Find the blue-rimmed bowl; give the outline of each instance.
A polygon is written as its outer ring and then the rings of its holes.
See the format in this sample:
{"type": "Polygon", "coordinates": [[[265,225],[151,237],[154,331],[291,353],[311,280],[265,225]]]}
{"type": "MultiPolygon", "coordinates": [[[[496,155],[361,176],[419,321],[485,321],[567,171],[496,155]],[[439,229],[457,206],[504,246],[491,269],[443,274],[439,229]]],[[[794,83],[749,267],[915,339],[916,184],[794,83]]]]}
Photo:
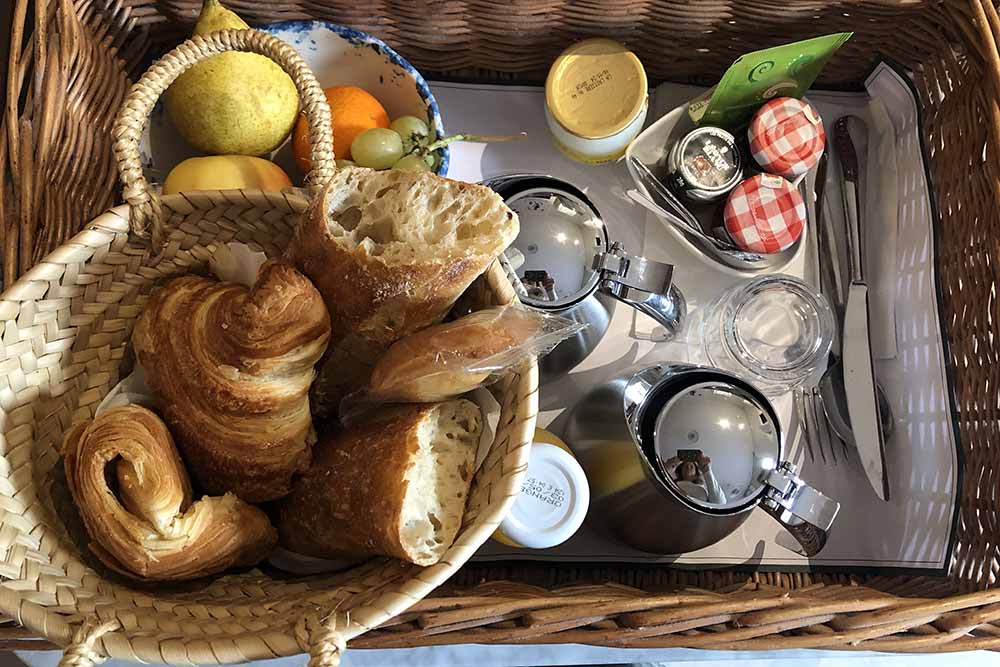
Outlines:
{"type": "MultiPolygon", "coordinates": [[[[323,88],[344,85],[355,85],[371,93],[383,106],[392,120],[403,115],[412,115],[426,119],[437,137],[444,136],[443,124],[435,99],[423,77],[414,67],[384,42],[366,33],[338,24],[321,21],[302,20],[284,22],[261,26],[259,30],[270,33],[294,47],[307,63],[323,88]]],[[[444,176],[447,172],[450,152],[446,147],[438,152],[439,157],[435,172],[444,176]]],[[[286,156],[280,150],[274,161],[284,166],[286,156]]]]}
{"type": "MultiPolygon", "coordinates": [[[[445,135],[437,103],[427,83],[418,71],[390,47],[375,37],[348,27],[328,22],[301,20],[271,24],[257,28],[284,40],[299,52],[323,88],[344,85],[359,86],[373,95],[383,106],[392,120],[403,115],[412,115],[426,119],[433,133],[440,137],[445,135]]],[[[161,103],[156,105],[139,146],[146,176],[152,183],[162,183],[172,167],[187,158],[201,154],[186,145],[174,128],[161,103]]],[[[288,139],[270,158],[284,169],[295,182],[301,183],[303,175],[298,171],[288,139]]],[[[442,176],[447,174],[450,153],[447,146],[435,153],[438,157],[435,172],[442,176]]]]}

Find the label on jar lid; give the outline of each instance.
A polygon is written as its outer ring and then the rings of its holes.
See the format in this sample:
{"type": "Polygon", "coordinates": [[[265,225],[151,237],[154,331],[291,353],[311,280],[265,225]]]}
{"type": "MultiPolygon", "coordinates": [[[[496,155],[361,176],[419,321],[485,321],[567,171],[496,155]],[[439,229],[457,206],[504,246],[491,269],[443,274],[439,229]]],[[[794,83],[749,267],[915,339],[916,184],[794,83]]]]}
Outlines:
{"type": "Polygon", "coordinates": [[[801,236],[806,214],[805,203],[799,191],[788,181],[782,177],[769,174],[758,174],[743,181],[731,192],[724,210],[724,223],[726,231],[734,243],[743,250],[764,254],[781,252],[793,244],[801,236]]]}
{"type": "Polygon", "coordinates": [[[535,549],[549,548],[567,541],[582,525],[589,506],[589,486],[583,469],[565,445],[553,437],[551,443],[541,442],[537,434],[532,446],[527,470],[520,492],[509,513],[499,527],[498,532],[508,544],[535,549]]]}
{"type": "Polygon", "coordinates": [[[647,78],[643,67],[637,56],[623,45],[608,39],[596,38],[580,42],[566,49],[556,60],[550,69],[545,86],[547,107],[559,125],[572,134],[587,139],[598,139],[611,136],[625,129],[643,109],[647,99],[647,78]]]}
{"type": "Polygon", "coordinates": [[[686,188],[708,191],[726,190],[736,183],[741,169],[741,161],[734,137],[729,133],[719,128],[705,126],[694,130],[680,140],[676,166],[686,188]]]}

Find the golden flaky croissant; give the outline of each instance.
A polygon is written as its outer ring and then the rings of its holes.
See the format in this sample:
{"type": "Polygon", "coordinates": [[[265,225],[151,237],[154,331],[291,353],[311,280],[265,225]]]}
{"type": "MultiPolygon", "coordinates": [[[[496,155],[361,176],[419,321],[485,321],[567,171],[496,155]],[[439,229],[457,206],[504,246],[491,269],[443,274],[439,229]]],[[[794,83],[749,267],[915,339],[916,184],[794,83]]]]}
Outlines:
{"type": "Polygon", "coordinates": [[[230,494],[219,497],[205,497],[192,504],[191,485],[173,441],[164,423],[153,412],[138,406],[123,406],[106,411],[93,420],[80,423],[67,434],[63,447],[64,466],[70,490],[92,541],[91,550],[111,569],[127,575],[154,580],[189,579],[218,573],[232,566],[248,566],[259,562],[276,543],[277,536],[265,513],[230,494]]]}
{"type": "Polygon", "coordinates": [[[136,325],[133,340],[134,350],[192,475],[206,492],[216,495],[231,491],[248,502],[259,502],[287,495],[293,474],[308,467],[313,436],[307,392],[314,377],[314,365],[326,349],[330,333],[329,315],[320,295],[309,280],[284,261],[268,261],[260,268],[254,289],[190,275],[173,280],[152,296],[136,325]]]}

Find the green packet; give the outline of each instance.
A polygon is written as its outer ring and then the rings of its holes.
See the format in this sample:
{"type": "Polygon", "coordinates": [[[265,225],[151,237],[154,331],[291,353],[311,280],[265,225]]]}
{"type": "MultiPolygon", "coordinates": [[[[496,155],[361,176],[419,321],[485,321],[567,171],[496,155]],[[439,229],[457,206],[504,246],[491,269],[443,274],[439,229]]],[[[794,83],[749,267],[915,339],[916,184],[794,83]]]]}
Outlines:
{"type": "Polygon", "coordinates": [[[691,102],[689,106],[689,115],[695,123],[735,129],[749,121],[758,107],[767,100],[778,96],[801,98],[815,80],[827,62],[842,44],[852,36],[851,31],[823,36],[753,52],[740,57],[730,66],[716,86],[691,102]]]}

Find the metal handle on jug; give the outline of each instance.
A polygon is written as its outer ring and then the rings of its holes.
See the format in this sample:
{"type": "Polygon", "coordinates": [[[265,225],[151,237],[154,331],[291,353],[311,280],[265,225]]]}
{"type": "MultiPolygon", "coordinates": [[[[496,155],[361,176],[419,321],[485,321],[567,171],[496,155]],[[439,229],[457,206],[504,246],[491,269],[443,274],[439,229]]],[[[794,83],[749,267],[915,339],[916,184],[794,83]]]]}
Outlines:
{"type": "Polygon", "coordinates": [[[799,553],[808,557],[814,556],[820,552],[826,543],[829,530],[840,508],[840,504],[804,483],[796,474],[796,467],[788,462],[784,462],[768,474],[766,482],[767,488],[761,506],[790,532],[800,546],[799,553]]]}
{"type": "Polygon", "coordinates": [[[604,292],[651,317],[667,330],[667,338],[673,338],[681,331],[686,315],[686,302],[681,292],[672,282],[673,266],[641,257],[628,254],[619,242],[613,242],[606,253],[600,253],[595,256],[593,268],[601,274],[599,289],[604,292]]]}

